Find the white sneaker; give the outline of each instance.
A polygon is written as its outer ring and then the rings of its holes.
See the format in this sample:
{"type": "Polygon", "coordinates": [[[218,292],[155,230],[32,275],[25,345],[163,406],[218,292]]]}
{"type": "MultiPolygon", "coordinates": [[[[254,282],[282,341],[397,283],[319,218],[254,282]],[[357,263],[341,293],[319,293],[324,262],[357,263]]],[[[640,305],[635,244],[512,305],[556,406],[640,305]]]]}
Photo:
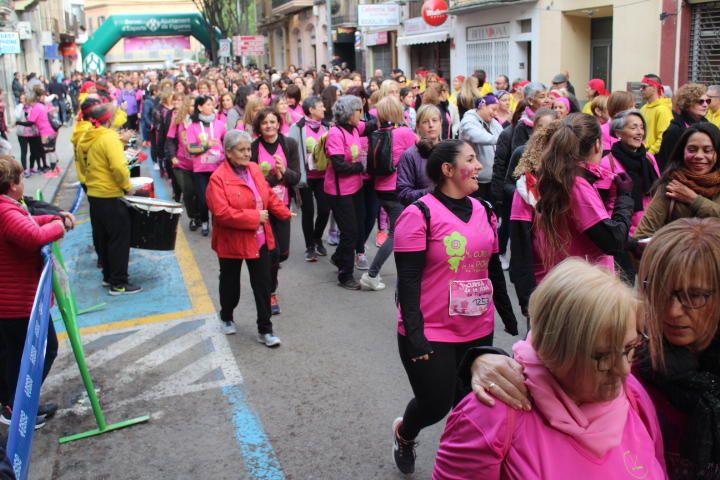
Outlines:
{"type": "Polygon", "coordinates": [[[499,257],[501,262],[501,266],[504,271],[505,271],[509,270],[510,262],[509,253],[505,253],[507,254],[501,255],[499,257]]]}
{"type": "Polygon", "coordinates": [[[378,275],[373,278],[366,272],[361,276],[360,281],[361,286],[369,290],[376,291],[380,291],[386,288],[386,285],[382,282],[382,278],[378,275]]]}
{"type": "Polygon", "coordinates": [[[235,322],[231,321],[224,321],[223,320],[222,333],[226,335],[232,335],[237,333],[235,322]]]}
{"type": "Polygon", "coordinates": [[[258,342],[265,344],[267,347],[272,348],[277,347],[281,345],[281,341],[278,337],[271,333],[264,334],[258,334],[257,338],[258,342]]]}
{"type": "Polygon", "coordinates": [[[355,262],[355,267],[359,270],[368,270],[369,268],[369,262],[365,253],[360,253],[356,255],[355,262]]]}

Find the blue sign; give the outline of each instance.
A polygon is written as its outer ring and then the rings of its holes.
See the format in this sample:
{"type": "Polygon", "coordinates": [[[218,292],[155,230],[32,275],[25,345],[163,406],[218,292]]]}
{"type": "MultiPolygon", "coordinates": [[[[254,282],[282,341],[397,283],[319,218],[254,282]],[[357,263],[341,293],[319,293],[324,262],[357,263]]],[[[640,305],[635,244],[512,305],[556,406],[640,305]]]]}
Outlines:
{"type": "Polygon", "coordinates": [[[56,42],[52,44],[43,46],[44,58],[48,60],[62,60],[62,57],[59,52],[59,46],[56,42]]]}
{"type": "Polygon", "coordinates": [[[47,337],[50,318],[50,310],[53,287],[53,266],[52,258],[48,257],[42,272],[35,298],[29,322],[14,401],[12,419],[9,431],[7,454],[18,480],[24,480],[28,477],[33,439],[40,396],[47,341],[47,337]]]}

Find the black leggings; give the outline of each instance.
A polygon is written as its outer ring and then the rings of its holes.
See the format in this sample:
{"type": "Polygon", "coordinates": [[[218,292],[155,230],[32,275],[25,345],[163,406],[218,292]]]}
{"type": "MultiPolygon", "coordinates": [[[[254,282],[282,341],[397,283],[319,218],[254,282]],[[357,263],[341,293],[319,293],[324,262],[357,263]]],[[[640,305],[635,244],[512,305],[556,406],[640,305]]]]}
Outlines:
{"type": "Polygon", "coordinates": [[[291,228],[291,224],[290,219],[286,220],[279,220],[271,215],[270,220],[276,243],[276,248],[271,253],[271,292],[276,293],[278,286],[278,275],[281,263],[288,259],[289,255],[291,228]]]}
{"type": "MultiPolygon", "coordinates": [[[[270,297],[271,267],[270,255],[265,245],[260,249],[259,258],[252,260],[244,260],[247,264],[251,286],[253,291],[257,313],[257,325],[259,333],[264,334],[273,332],[271,317],[270,297]]],[[[233,321],[233,311],[237,307],[240,297],[242,259],[219,258],[220,268],[220,276],[219,287],[221,311],[220,315],[221,321],[233,321]]]]}
{"type": "Polygon", "coordinates": [[[28,154],[30,142],[30,137],[18,136],[18,140],[20,148],[21,156],[21,164],[24,170],[28,169],[28,154]]]}
{"type": "MultiPolygon", "coordinates": [[[[25,343],[29,318],[14,318],[12,319],[0,319],[0,369],[0,403],[13,405],[25,343]]],[[[42,380],[45,380],[58,353],[58,342],[52,319],[50,317],[42,380]]]]}
{"type": "Polygon", "coordinates": [[[128,208],[120,198],[101,198],[89,196],[90,217],[93,234],[93,240],[102,264],[103,280],[109,282],[113,286],[121,286],[128,283],[128,268],[131,238],[131,222],[128,208]]]}
{"type": "Polygon", "coordinates": [[[398,334],[398,343],[400,356],[415,396],[407,405],[399,433],[404,439],[411,440],[417,437],[421,429],[439,422],[470,390],[458,380],[458,368],[466,352],[472,347],[492,345],[493,334],[472,341],[460,343],[430,342],[434,353],[430,355],[430,359],[412,362],[407,352],[408,342],[405,336],[398,334]]]}
{"type": "Polygon", "coordinates": [[[360,227],[364,222],[365,214],[365,207],[363,190],[362,189],[351,195],[327,195],[328,201],[331,208],[340,233],[339,244],[332,256],[333,261],[338,267],[338,280],[343,283],[353,277],[354,267],[354,255],[359,241],[360,227]]]}
{"type": "Polygon", "coordinates": [[[47,167],[47,165],[45,157],[45,153],[41,137],[29,137],[30,157],[30,168],[38,168],[47,167]]]}
{"type": "Polygon", "coordinates": [[[327,225],[330,211],[326,195],[324,192],[324,179],[307,179],[308,186],[299,189],[300,193],[302,208],[302,227],[306,249],[312,248],[317,244],[321,243],[322,236],[327,225]],[[315,201],[317,204],[317,217],[315,217],[315,201]]]}

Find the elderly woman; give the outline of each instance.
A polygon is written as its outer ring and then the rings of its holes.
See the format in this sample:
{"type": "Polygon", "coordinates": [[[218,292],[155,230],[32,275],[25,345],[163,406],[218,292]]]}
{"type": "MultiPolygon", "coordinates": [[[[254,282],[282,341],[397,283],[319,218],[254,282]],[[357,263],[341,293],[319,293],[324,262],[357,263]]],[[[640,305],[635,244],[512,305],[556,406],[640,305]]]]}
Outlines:
{"type": "Polygon", "coordinates": [[[674,101],[676,109],[674,113],[674,117],[669,126],[662,135],[662,141],[660,149],[657,155],[657,159],[661,169],[664,171],[682,134],[687,128],[700,122],[707,122],[705,116],[707,115],[709,106],[711,100],[707,93],[707,86],[694,83],[690,83],[680,87],[675,94],[674,101]]]}
{"type": "Polygon", "coordinates": [[[702,122],[687,128],[680,139],[668,163],[651,202],[645,209],[645,213],[633,236],[638,239],[649,238],[663,226],[679,218],[690,217],[720,217],[720,174],[717,158],[720,145],[720,130],[708,122],[702,122]]]}
{"type": "Polygon", "coordinates": [[[361,286],[353,277],[354,267],[354,253],[365,217],[363,182],[362,175],[366,168],[361,159],[361,136],[367,135],[374,124],[367,124],[360,120],[363,113],[363,105],[358,97],[346,95],[339,98],[332,108],[335,125],[328,130],[325,151],[330,160],[324,180],[324,190],[340,232],[339,244],[331,258],[332,263],[338,267],[338,283],[341,287],[351,290],[360,290],[361,286]]]}
{"type": "Polygon", "coordinates": [[[552,479],[581,478],[585,479],[632,478],[663,479],[665,475],[662,440],[654,406],[647,393],[630,371],[632,362],[645,337],[637,329],[638,303],[632,290],[610,272],[577,259],[567,259],[546,276],[531,297],[529,307],[532,331],[527,340],[514,344],[515,358],[525,375],[525,384],[534,400],[533,410],[516,410],[502,403],[490,408],[473,395],[468,395],[449,417],[437,456],[433,479],[441,480],[477,478],[480,471],[483,479],[552,479]]]}
{"type": "Polygon", "coordinates": [[[533,82],[526,85],[523,90],[525,99],[528,106],[525,109],[513,132],[511,143],[511,151],[514,151],[518,147],[526,144],[533,131],[535,114],[537,110],[544,107],[548,108],[552,108],[552,99],[548,94],[546,86],[538,82],[533,82]]]}
{"type": "Polygon", "coordinates": [[[228,335],[237,333],[232,314],[240,299],[240,276],[243,259],[247,262],[257,310],[258,341],[269,347],[278,347],[282,341],[274,334],[271,319],[271,252],[277,247],[270,220],[270,214],[281,220],[289,220],[292,215],[286,205],[267,183],[260,167],[250,159],[252,138],[245,132],[230,130],[224,137],[223,145],[226,158],[211,176],[207,190],[207,202],[213,218],[212,247],[218,255],[220,266],[220,318],[223,324],[223,332],[228,335]]]}

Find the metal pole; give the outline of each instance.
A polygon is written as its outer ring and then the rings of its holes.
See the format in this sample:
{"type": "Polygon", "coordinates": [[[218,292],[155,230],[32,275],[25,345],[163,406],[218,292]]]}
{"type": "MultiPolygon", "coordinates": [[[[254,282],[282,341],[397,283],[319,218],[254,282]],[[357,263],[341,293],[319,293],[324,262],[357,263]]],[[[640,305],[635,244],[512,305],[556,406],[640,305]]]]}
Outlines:
{"type": "Polygon", "coordinates": [[[331,66],[334,55],[333,39],[332,30],[332,17],[331,6],[332,0],[325,0],[326,10],[327,29],[328,37],[328,69],[332,70],[331,66]]]}

